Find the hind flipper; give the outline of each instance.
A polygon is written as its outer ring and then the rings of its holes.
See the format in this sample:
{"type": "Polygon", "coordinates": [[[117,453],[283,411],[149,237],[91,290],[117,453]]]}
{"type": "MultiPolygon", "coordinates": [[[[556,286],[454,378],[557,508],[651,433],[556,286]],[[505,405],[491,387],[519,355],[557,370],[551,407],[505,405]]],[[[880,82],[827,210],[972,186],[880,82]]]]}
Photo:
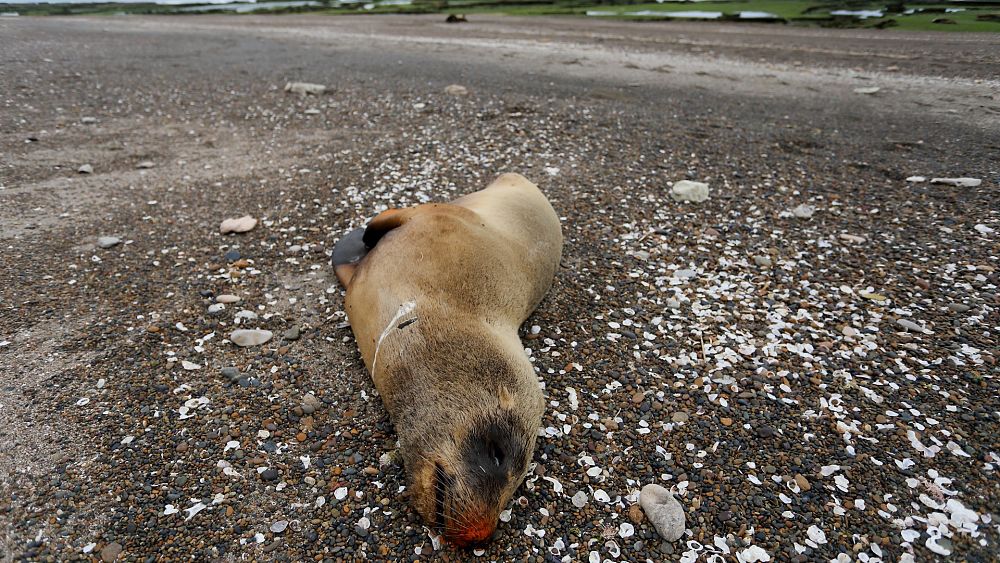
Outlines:
{"type": "Polygon", "coordinates": [[[350,232],[339,240],[336,244],[333,251],[332,260],[337,278],[345,288],[348,287],[358,263],[362,260],[369,250],[363,240],[365,228],[359,228],[350,232]]]}
{"type": "Polygon", "coordinates": [[[369,222],[365,229],[363,239],[365,245],[369,248],[374,248],[380,239],[388,232],[402,225],[409,219],[416,208],[408,208],[404,209],[390,209],[381,213],[369,222]]]}

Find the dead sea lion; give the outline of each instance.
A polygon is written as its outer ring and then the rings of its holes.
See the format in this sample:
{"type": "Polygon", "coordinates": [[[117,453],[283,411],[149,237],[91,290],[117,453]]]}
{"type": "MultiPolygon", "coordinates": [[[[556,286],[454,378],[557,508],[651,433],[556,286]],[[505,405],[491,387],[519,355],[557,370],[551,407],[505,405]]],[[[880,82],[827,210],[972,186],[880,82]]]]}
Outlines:
{"type": "Polygon", "coordinates": [[[485,189],[450,202],[383,211],[365,227],[346,235],[334,248],[333,260],[338,278],[346,288],[346,310],[364,361],[392,419],[401,444],[411,502],[428,524],[442,531],[447,541],[460,546],[476,545],[492,537],[499,516],[528,471],[545,404],[537,378],[518,336],[518,329],[542,299],[551,284],[561,256],[562,237],[558,216],[540,190],[520,174],[504,174],[485,189]]]}

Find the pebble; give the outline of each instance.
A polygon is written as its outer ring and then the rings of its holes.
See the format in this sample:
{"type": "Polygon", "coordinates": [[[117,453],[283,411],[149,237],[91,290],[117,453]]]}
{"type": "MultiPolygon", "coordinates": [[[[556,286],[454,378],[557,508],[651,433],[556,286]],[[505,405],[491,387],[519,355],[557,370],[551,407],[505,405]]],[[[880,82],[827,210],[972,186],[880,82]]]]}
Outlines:
{"type": "Polygon", "coordinates": [[[672,414],[671,418],[672,422],[679,423],[687,422],[689,419],[689,413],[682,411],[677,411],[672,414]]]}
{"type": "Polygon", "coordinates": [[[234,381],[240,378],[241,374],[238,368],[232,367],[225,367],[220,370],[221,374],[229,380],[234,381]]]}
{"type": "Polygon", "coordinates": [[[239,329],[232,332],[230,336],[230,340],[239,346],[244,347],[259,345],[266,343],[273,337],[273,333],[267,330],[251,329],[239,329]]]}
{"type": "Polygon", "coordinates": [[[963,313],[968,312],[971,308],[970,306],[960,303],[951,303],[946,307],[951,311],[957,313],[963,313]]]}
{"type": "Polygon", "coordinates": [[[933,332],[914,322],[904,318],[901,318],[896,320],[896,324],[908,330],[925,334],[933,334],[933,332]]]}
{"type": "Polygon", "coordinates": [[[455,96],[464,96],[468,94],[468,89],[464,86],[456,84],[451,84],[444,89],[445,93],[455,96]]]}
{"type": "Polygon", "coordinates": [[[230,294],[221,294],[215,298],[216,303],[231,304],[241,302],[241,298],[238,296],[230,294]]]}
{"type": "Polygon", "coordinates": [[[80,122],[82,124],[88,125],[95,124],[98,122],[97,118],[90,116],[83,116],[85,117],[81,117],[80,122]]]}
{"type": "Polygon", "coordinates": [[[325,93],[327,88],[325,85],[303,82],[288,82],[284,87],[284,91],[304,96],[309,95],[321,95],[325,93]]]}
{"type": "Polygon", "coordinates": [[[687,280],[695,278],[698,274],[694,270],[688,269],[681,269],[674,272],[674,277],[680,280],[687,280]]]}
{"type": "Polygon", "coordinates": [[[121,241],[119,238],[112,236],[103,236],[98,238],[97,243],[98,247],[104,249],[108,249],[113,247],[121,243],[121,241]]]}
{"type": "Polygon", "coordinates": [[[234,233],[243,233],[251,230],[257,225],[257,220],[249,215],[238,218],[233,218],[225,219],[220,225],[220,230],[221,234],[234,233]]]}
{"type": "Polygon", "coordinates": [[[155,163],[151,161],[145,160],[147,161],[142,161],[137,164],[136,167],[138,169],[149,169],[154,167],[155,163]]]}
{"type": "Polygon", "coordinates": [[[874,94],[880,91],[881,87],[862,87],[854,89],[854,93],[869,95],[874,94]]]}
{"type": "Polygon", "coordinates": [[[236,261],[241,258],[241,254],[239,250],[234,249],[227,252],[223,255],[223,259],[227,262],[231,263],[236,261]]]}
{"type": "Polygon", "coordinates": [[[276,468],[268,468],[261,472],[260,475],[261,479],[265,481],[274,481],[278,479],[279,473],[276,468]]]}
{"type": "Polygon", "coordinates": [[[269,528],[271,532],[278,534],[283,533],[287,528],[289,524],[288,520],[280,520],[271,524],[269,528]]]}
{"type": "Polygon", "coordinates": [[[755,255],[753,258],[754,263],[758,266],[763,267],[770,267],[773,265],[771,259],[767,256],[759,255],[755,255]]]}
{"type": "Polygon", "coordinates": [[[933,184],[948,185],[956,187],[978,187],[982,181],[981,179],[964,177],[959,177],[955,178],[932,178],[929,183],[933,184]]]}
{"type": "Polygon", "coordinates": [[[299,327],[293,327],[283,332],[282,338],[287,341],[297,341],[301,336],[299,327]]]}
{"type": "Polygon", "coordinates": [[[101,560],[105,563],[114,563],[123,550],[123,546],[115,541],[106,545],[100,552],[101,560]]]}
{"type": "Polygon", "coordinates": [[[814,206],[806,204],[801,204],[790,211],[794,217],[802,219],[807,219],[811,218],[814,214],[816,210],[814,206]]]}
{"type": "Polygon", "coordinates": [[[661,537],[668,541],[675,541],[683,536],[685,529],[685,514],[682,506],[666,488],[656,484],[648,484],[641,489],[640,496],[640,504],[647,517],[661,537]]]}
{"type": "Polygon", "coordinates": [[[914,175],[915,176],[910,176],[905,179],[906,182],[913,183],[921,183],[926,181],[926,177],[924,176],[914,175]]]}
{"type": "Polygon", "coordinates": [[[91,174],[93,173],[93,169],[92,165],[88,164],[82,164],[77,170],[78,173],[83,174],[91,174]]]}
{"type": "Polygon", "coordinates": [[[210,304],[207,310],[208,314],[217,314],[225,309],[225,304],[220,303],[210,304]]]}
{"type": "Polygon", "coordinates": [[[675,182],[670,191],[670,197],[676,201],[685,202],[701,203],[709,199],[709,187],[706,183],[684,180],[675,182]]]}

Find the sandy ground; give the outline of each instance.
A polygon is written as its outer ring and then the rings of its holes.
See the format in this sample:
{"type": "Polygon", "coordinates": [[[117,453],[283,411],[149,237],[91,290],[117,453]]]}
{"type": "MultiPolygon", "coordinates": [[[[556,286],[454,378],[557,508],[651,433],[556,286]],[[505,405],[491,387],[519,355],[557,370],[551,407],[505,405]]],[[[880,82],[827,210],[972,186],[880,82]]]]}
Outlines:
{"type": "Polygon", "coordinates": [[[0,558],[19,560],[453,559],[620,560],[747,560],[764,551],[774,560],[925,560],[942,556],[988,561],[997,551],[1000,394],[996,378],[1000,145],[1000,38],[991,35],[820,30],[765,26],[474,17],[471,24],[445,25],[439,17],[197,17],[0,19],[0,558]],[[438,546],[405,502],[403,469],[392,462],[393,430],[355,350],[327,255],[340,235],[385,208],[445,199],[479,188],[502,171],[519,171],[540,184],[562,216],[567,244],[557,283],[524,334],[550,402],[532,474],[488,549],[472,554],[438,546]],[[634,505],[638,488],[652,481],[673,489],[687,510],[687,536],[665,543],[634,505]],[[700,205],[669,198],[672,181],[708,181],[713,197],[700,205]],[[240,350],[226,340],[236,324],[275,331],[274,341],[240,350]],[[244,235],[218,235],[220,220],[244,214],[261,220],[244,235]],[[326,84],[324,96],[301,97],[281,91],[290,79],[326,84]],[[977,188],[933,185],[910,176],[979,178],[977,188]],[[208,313],[219,294],[237,294],[242,301],[208,313]],[[101,235],[122,239],[110,249],[96,247],[101,235]],[[789,213],[800,204],[813,208],[809,219],[789,213]],[[451,83],[466,87],[467,95],[445,94],[451,83]]]}

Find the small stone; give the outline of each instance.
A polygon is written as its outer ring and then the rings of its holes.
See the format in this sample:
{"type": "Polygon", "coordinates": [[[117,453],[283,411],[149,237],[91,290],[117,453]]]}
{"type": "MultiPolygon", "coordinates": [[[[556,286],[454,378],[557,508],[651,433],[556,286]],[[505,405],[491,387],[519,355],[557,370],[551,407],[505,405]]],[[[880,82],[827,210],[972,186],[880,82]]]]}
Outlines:
{"type": "Polygon", "coordinates": [[[287,529],[289,522],[286,520],[280,520],[275,522],[270,525],[270,531],[277,534],[283,533],[287,529]]]}
{"type": "Polygon", "coordinates": [[[609,431],[617,431],[619,428],[619,424],[614,420],[610,418],[605,418],[600,421],[609,431]]]}
{"type": "Polygon", "coordinates": [[[254,330],[243,329],[239,329],[232,332],[230,336],[230,340],[239,346],[244,347],[259,345],[266,343],[273,337],[272,331],[252,329],[254,330]]]}
{"type": "Polygon", "coordinates": [[[226,234],[231,232],[236,233],[241,233],[249,231],[255,227],[258,221],[251,216],[247,215],[242,217],[234,219],[230,218],[223,221],[220,226],[220,230],[221,234],[226,234]]]}
{"type": "Polygon", "coordinates": [[[238,380],[241,376],[240,372],[237,368],[233,367],[225,367],[221,369],[221,374],[225,377],[230,381],[234,381],[238,380]]]}
{"type": "Polygon", "coordinates": [[[123,546],[116,542],[112,543],[108,544],[101,550],[100,554],[101,560],[105,563],[114,563],[123,550],[123,546]]]}
{"type": "Polygon", "coordinates": [[[921,183],[926,181],[926,177],[925,176],[921,176],[915,175],[916,176],[911,176],[906,178],[905,181],[911,183],[921,183]]]}
{"type": "Polygon", "coordinates": [[[971,308],[970,306],[960,303],[951,303],[947,306],[950,311],[957,313],[963,313],[968,312],[971,308]]]}
{"type": "Polygon", "coordinates": [[[791,212],[794,217],[802,219],[807,219],[811,218],[814,214],[816,210],[814,206],[806,204],[801,204],[794,208],[791,212]]]}
{"type": "Polygon", "coordinates": [[[293,327],[283,332],[282,338],[287,341],[297,341],[301,336],[299,327],[293,327]]]}
{"type": "Polygon", "coordinates": [[[948,185],[956,187],[978,187],[982,181],[981,179],[964,177],[958,177],[956,178],[932,178],[930,181],[931,184],[935,184],[948,185]]]}
{"type": "Polygon", "coordinates": [[[468,89],[465,87],[457,84],[453,84],[446,87],[444,91],[449,95],[458,96],[464,96],[468,94],[468,89]]]}
{"type": "Polygon", "coordinates": [[[98,247],[104,249],[108,249],[113,247],[121,243],[121,241],[119,238],[112,236],[103,236],[98,238],[97,243],[98,247]]]}
{"type": "Polygon", "coordinates": [[[806,492],[811,489],[811,485],[807,479],[801,474],[797,474],[794,476],[794,480],[802,492],[806,492]]]}
{"type": "Polygon", "coordinates": [[[731,426],[733,423],[733,418],[724,417],[720,419],[721,424],[727,427],[731,426]]]}
{"type": "Polygon", "coordinates": [[[209,306],[207,310],[208,314],[215,314],[219,313],[225,309],[225,304],[220,303],[216,303],[209,306]]]}
{"type": "Polygon", "coordinates": [[[629,519],[635,524],[640,524],[644,519],[644,514],[642,508],[639,504],[634,504],[629,507],[628,514],[629,519]]]}
{"type": "Polygon", "coordinates": [[[302,82],[287,82],[284,88],[285,91],[303,96],[310,95],[321,95],[325,93],[327,88],[325,85],[302,82]]]}
{"type": "Polygon", "coordinates": [[[858,244],[866,242],[866,238],[861,236],[844,233],[841,233],[839,236],[840,239],[850,243],[854,243],[858,244]]]}
{"type": "Polygon", "coordinates": [[[661,537],[668,541],[675,541],[683,536],[685,529],[685,514],[682,506],[666,488],[656,484],[648,484],[640,491],[640,504],[647,517],[661,537]]]}
{"type": "Polygon", "coordinates": [[[149,169],[154,167],[156,165],[151,161],[146,160],[148,161],[143,161],[139,162],[136,166],[137,169],[149,169]]]}
{"type": "Polygon", "coordinates": [[[235,295],[229,294],[221,294],[214,299],[218,303],[229,304],[241,302],[241,298],[235,295]]]}
{"type": "Polygon", "coordinates": [[[767,426],[762,426],[757,429],[757,435],[761,438],[771,438],[777,435],[777,431],[773,427],[767,426]]]}
{"type": "Polygon", "coordinates": [[[571,499],[572,504],[577,508],[583,508],[587,504],[588,500],[587,494],[583,491],[579,491],[575,493],[571,499]]]}
{"type": "Polygon", "coordinates": [[[933,332],[925,328],[914,322],[904,318],[901,318],[896,321],[897,325],[906,329],[909,331],[919,332],[925,334],[933,334],[933,332]]]}
{"type": "Polygon", "coordinates": [[[869,95],[874,94],[880,91],[880,87],[861,87],[859,88],[855,88],[853,92],[860,94],[864,94],[869,95]]]}
{"type": "Polygon", "coordinates": [[[635,392],[637,393],[634,393],[631,399],[634,404],[641,404],[644,400],[645,396],[643,392],[639,391],[635,392]]]}
{"type": "Polygon", "coordinates": [[[693,270],[689,269],[681,269],[674,272],[674,277],[680,280],[688,280],[697,277],[697,272],[693,270]]]}
{"type": "Polygon", "coordinates": [[[98,122],[97,118],[90,116],[83,116],[85,117],[81,117],[80,122],[82,124],[88,125],[95,124],[98,122]]]}
{"type": "Polygon", "coordinates": [[[88,164],[83,164],[78,168],[77,172],[81,174],[91,174],[93,173],[93,169],[92,165],[88,164]]]}
{"type": "Polygon", "coordinates": [[[758,255],[753,256],[754,263],[758,266],[763,267],[772,267],[772,260],[768,256],[758,255]]]}
{"type": "Polygon", "coordinates": [[[671,187],[670,194],[671,198],[678,201],[698,203],[706,201],[709,197],[709,187],[706,183],[682,180],[677,182],[671,187]]]}
{"type": "Polygon", "coordinates": [[[273,481],[277,480],[279,474],[277,468],[268,468],[261,472],[260,475],[262,480],[267,481],[273,481]]]}
{"type": "Polygon", "coordinates": [[[241,259],[241,253],[237,250],[233,249],[225,253],[223,257],[225,261],[231,263],[241,259]]]}
{"type": "Polygon", "coordinates": [[[674,412],[671,418],[672,422],[679,423],[687,422],[689,419],[689,413],[682,411],[674,412]]]}

